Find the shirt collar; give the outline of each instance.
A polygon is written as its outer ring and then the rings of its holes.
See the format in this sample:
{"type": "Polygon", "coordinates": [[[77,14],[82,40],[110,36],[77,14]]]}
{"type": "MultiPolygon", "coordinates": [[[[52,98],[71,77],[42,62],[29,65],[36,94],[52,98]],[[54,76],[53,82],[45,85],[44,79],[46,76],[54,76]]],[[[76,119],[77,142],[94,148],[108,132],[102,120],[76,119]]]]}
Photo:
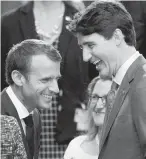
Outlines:
{"type": "Polygon", "coordinates": [[[29,114],[29,113],[25,106],[22,104],[15,94],[10,86],[6,89],[6,91],[7,93],[15,107],[18,113],[20,119],[22,119],[30,115],[29,114]]]}
{"type": "Polygon", "coordinates": [[[127,71],[134,61],[140,56],[142,55],[137,51],[121,66],[116,74],[116,75],[113,79],[113,81],[117,83],[119,85],[121,85],[123,79],[127,71]]]}

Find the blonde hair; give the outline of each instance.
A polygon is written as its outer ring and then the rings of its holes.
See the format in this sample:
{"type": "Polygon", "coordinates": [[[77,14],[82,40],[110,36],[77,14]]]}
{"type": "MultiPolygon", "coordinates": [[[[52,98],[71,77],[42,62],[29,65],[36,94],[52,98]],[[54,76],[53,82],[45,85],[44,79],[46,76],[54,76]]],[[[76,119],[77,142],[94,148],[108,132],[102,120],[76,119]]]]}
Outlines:
{"type": "Polygon", "coordinates": [[[94,89],[97,82],[101,81],[105,81],[109,80],[109,81],[112,79],[102,79],[98,76],[99,77],[95,77],[91,82],[88,87],[87,91],[88,95],[87,99],[88,101],[87,105],[88,113],[88,129],[87,134],[89,138],[89,140],[93,140],[96,136],[98,132],[99,128],[100,127],[96,125],[93,119],[93,115],[92,114],[93,110],[90,106],[90,97],[94,89]]]}

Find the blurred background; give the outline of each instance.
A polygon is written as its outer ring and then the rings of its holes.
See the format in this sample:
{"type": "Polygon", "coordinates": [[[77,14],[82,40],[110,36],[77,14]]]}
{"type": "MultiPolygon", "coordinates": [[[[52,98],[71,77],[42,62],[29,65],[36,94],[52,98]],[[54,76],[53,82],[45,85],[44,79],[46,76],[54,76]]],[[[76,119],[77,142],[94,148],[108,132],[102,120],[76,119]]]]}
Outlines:
{"type": "MultiPolygon", "coordinates": [[[[84,63],[81,56],[81,51],[78,45],[76,40],[63,25],[61,33],[64,33],[56,35],[61,39],[59,45],[62,50],[63,47],[63,51],[61,50],[65,55],[63,55],[66,65],[62,65],[65,67],[64,79],[67,81],[64,85],[63,80],[61,89],[67,90],[69,88],[65,86],[67,82],[72,84],[72,88],[67,92],[67,95],[62,96],[61,105],[58,97],[55,99],[51,110],[41,112],[42,122],[42,130],[41,141],[40,154],[39,159],[62,159],[63,155],[67,145],[72,138],[81,131],[76,128],[76,124],[74,121],[75,110],[79,108],[82,109],[80,101],[81,101],[83,92],[82,90],[85,90],[85,83],[87,87],[87,85],[94,77],[98,75],[98,74],[94,66],[91,64],[84,63]],[[56,131],[56,124],[57,126],[57,133],[59,132],[62,136],[56,140],[53,138],[56,131]],[[72,41],[69,43],[69,40],[65,40],[72,36],[72,41]],[[61,106],[66,111],[62,111],[61,106]],[[50,127],[51,123],[54,126],[50,127]],[[55,112],[54,116],[51,115],[55,112]],[[77,103],[73,102],[77,100],[77,103]],[[48,136],[52,133],[52,136],[48,136]],[[70,95],[68,92],[71,92],[70,95]],[[70,44],[66,44],[67,42],[70,44]],[[77,63],[77,65],[74,64],[77,63]]],[[[1,49],[1,63],[5,64],[4,63],[7,53],[10,47],[14,44],[24,39],[23,34],[27,33],[24,37],[34,38],[35,36],[30,34],[34,33],[35,24],[36,23],[32,22],[28,24],[22,21],[32,18],[29,13],[24,15],[28,17],[23,20],[24,12],[12,11],[19,7],[29,2],[27,1],[7,1],[1,0],[1,14],[2,16],[6,13],[11,11],[11,15],[7,14],[4,18],[4,22],[1,21],[1,49]],[[22,20],[21,29],[19,29],[20,24],[20,20],[22,20]],[[21,15],[17,16],[12,12],[14,12],[21,15]],[[19,16],[22,18],[18,19],[19,16]],[[26,31],[27,28],[28,33],[26,31]]],[[[135,27],[137,38],[137,50],[146,57],[146,1],[126,1],[122,1],[122,2],[131,15],[133,19],[135,27]]],[[[66,19],[64,19],[65,23],[68,21],[68,18],[72,18],[73,14],[78,11],[87,6],[93,1],[72,0],[66,1],[67,5],[65,5],[67,9],[69,14],[65,15],[66,19]]],[[[1,78],[4,77],[4,64],[1,68],[1,78]]],[[[45,22],[44,25],[38,27],[48,28],[51,26],[45,22]]],[[[37,11],[41,12],[40,15],[44,9],[39,7],[37,11]]],[[[49,17],[52,22],[55,19],[53,14],[53,19],[50,15],[49,17]]],[[[55,8],[50,7],[53,13],[55,8]]],[[[2,90],[5,86],[1,84],[2,90]]],[[[39,21],[40,20],[44,19],[39,17],[39,21]]],[[[45,14],[48,15],[49,11],[45,14]]],[[[48,22],[48,16],[47,19],[48,22]]]]}
{"type": "MultiPolygon", "coordinates": [[[[9,11],[10,10],[20,7],[21,5],[27,3],[27,0],[25,1],[10,1],[2,0],[1,3],[1,15],[9,11]]],[[[84,1],[84,3],[86,6],[90,4],[92,1],[84,1]]],[[[76,3],[83,1],[81,0],[74,0],[76,2],[78,2],[76,3]]]]}

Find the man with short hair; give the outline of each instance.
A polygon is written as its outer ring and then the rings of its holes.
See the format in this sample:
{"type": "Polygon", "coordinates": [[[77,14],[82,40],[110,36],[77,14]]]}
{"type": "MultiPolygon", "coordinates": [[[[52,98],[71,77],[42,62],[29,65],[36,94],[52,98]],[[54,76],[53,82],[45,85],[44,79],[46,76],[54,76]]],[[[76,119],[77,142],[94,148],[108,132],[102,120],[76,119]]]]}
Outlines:
{"type": "Polygon", "coordinates": [[[58,84],[57,81],[60,77],[60,67],[61,57],[59,53],[56,49],[44,42],[40,40],[29,39],[21,42],[12,47],[8,54],[6,61],[6,80],[9,86],[2,91],[1,96],[1,113],[7,115],[12,116],[16,118],[18,122],[22,132],[23,140],[27,154],[28,159],[33,159],[31,158],[37,159],[39,152],[39,142],[40,138],[41,126],[40,115],[38,109],[48,109],[54,95],[59,92],[58,84]]]}
{"type": "Polygon", "coordinates": [[[136,37],[133,22],[131,16],[124,7],[121,3],[114,1],[103,1],[105,0],[92,3],[86,10],[76,16],[72,22],[69,27],[72,32],[76,33],[78,40],[79,45],[83,48],[83,57],[84,61],[89,61],[94,64],[99,72],[101,78],[109,77],[113,77],[113,85],[117,85],[117,91],[115,88],[113,96],[115,100],[112,104],[108,103],[107,108],[107,113],[104,124],[100,141],[100,150],[99,159],[144,159],[146,156],[146,59],[135,49],[136,43],[136,37]]]}

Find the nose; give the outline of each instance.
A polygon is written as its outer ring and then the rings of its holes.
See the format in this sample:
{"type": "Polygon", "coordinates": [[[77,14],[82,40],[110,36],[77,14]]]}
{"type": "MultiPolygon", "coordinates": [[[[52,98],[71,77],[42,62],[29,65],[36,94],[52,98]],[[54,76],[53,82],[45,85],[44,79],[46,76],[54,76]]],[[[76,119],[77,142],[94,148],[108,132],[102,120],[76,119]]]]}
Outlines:
{"type": "Polygon", "coordinates": [[[49,87],[49,90],[55,93],[59,93],[59,89],[57,80],[55,79],[54,79],[49,87]]]}
{"type": "Polygon", "coordinates": [[[99,97],[98,104],[98,108],[104,108],[104,104],[102,99],[100,98],[99,97]]]}
{"type": "Polygon", "coordinates": [[[84,62],[88,62],[91,58],[92,56],[90,52],[86,49],[83,49],[83,60],[84,62]]]}

